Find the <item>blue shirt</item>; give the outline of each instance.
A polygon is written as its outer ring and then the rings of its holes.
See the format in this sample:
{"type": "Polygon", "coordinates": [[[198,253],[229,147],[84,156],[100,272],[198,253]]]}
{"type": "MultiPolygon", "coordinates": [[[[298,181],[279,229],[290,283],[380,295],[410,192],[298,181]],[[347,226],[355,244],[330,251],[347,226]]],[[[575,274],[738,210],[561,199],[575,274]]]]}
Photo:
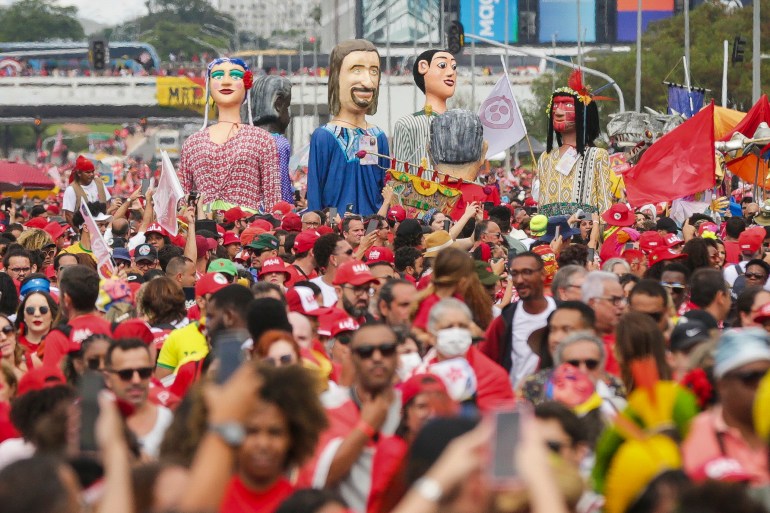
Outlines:
{"type": "Polygon", "coordinates": [[[278,153],[279,168],[281,187],[281,196],[283,200],[293,205],[294,204],[293,187],[289,174],[289,162],[291,155],[291,150],[290,143],[284,135],[276,133],[270,133],[276,142],[278,153]]]}
{"type": "Polygon", "coordinates": [[[307,189],[308,209],[319,210],[329,207],[336,207],[341,215],[348,204],[353,204],[355,213],[364,216],[376,213],[382,205],[383,200],[381,192],[384,185],[385,174],[390,164],[390,158],[378,158],[379,165],[361,165],[360,160],[355,155],[359,148],[359,139],[363,134],[377,137],[377,153],[384,155],[390,154],[387,137],[381,129],[374,127],[366,130],[346,128],[331,124],[326,124],[316,129],[311,138],[308,168],[307,189]]]}

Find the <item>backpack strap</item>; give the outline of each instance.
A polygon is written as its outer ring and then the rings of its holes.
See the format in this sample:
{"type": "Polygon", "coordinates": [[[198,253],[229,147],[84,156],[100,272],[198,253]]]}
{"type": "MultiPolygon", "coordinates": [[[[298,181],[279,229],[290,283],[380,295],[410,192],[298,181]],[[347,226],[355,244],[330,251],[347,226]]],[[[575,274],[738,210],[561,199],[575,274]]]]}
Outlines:
{"type": "Polygon", "coordinates": [[[745,271],[744,270],[740,265],[741,264],[734,264],[734,267],[738,275],[739,276],[743,275],[745,271]]]}

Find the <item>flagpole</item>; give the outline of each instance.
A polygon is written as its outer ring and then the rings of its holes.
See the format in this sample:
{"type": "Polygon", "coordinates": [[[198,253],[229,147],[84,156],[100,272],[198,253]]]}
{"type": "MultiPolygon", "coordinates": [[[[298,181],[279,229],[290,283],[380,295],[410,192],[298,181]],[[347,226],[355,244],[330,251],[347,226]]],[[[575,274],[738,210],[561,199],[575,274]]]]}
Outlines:
{"type": "Polygon", "coordinates": [[[533,164],[533,168],[537,166],[537,161],[534,155],[533,147],[532,146],[528,133],[525,136],[533,164]]]}

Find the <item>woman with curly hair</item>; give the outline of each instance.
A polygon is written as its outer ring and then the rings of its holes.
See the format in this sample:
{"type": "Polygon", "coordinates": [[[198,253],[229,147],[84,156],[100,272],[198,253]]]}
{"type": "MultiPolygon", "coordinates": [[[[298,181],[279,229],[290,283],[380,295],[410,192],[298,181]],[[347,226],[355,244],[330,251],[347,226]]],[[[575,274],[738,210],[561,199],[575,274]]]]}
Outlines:
{"type": "Polygon", "coordinates": [[[454,297],[465,303],[470,309],[473,315],[474,327],[474,336],[483,336],[483,332],[489,325],[492,320],[492,301],[480,281],[474,269],[474,262],[467,252],[451,247],[440,251],[435,260],[431,283],[427,289],[420,294],[416,301],[417,307],[413,327],[426,333],[428,316],[431,308],[442,299],[454,297]]]}
{"type": "Polygon", "coordinates": [[[188,323],[184,292],[179,284],[170,278],[166,277],[159,277],[143,285],[137,299],[138,305],[140,310],[150,325],[154,334],[153,347],[159,352],[168,335],[175,329],[183,327],[188,323]]]}

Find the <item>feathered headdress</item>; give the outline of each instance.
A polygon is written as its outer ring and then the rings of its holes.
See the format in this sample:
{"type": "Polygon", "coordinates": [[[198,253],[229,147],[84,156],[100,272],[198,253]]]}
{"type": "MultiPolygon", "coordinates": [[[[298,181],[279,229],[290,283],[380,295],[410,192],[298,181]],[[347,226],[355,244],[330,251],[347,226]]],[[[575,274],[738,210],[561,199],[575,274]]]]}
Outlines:
{"type": "Polygon", "coordinates": [[[546,112],[550,116],[552,108],[553,97],[561,93],[576,97],[583,105],[588,105],[593,101],[613,100],[612,98],[604,96],[593,96],[589,87],[583,83],[583,78],[582,71],[578,68],[573,70],[568,79],[568,86],[556,89],[553,93],[546,112]]]}

